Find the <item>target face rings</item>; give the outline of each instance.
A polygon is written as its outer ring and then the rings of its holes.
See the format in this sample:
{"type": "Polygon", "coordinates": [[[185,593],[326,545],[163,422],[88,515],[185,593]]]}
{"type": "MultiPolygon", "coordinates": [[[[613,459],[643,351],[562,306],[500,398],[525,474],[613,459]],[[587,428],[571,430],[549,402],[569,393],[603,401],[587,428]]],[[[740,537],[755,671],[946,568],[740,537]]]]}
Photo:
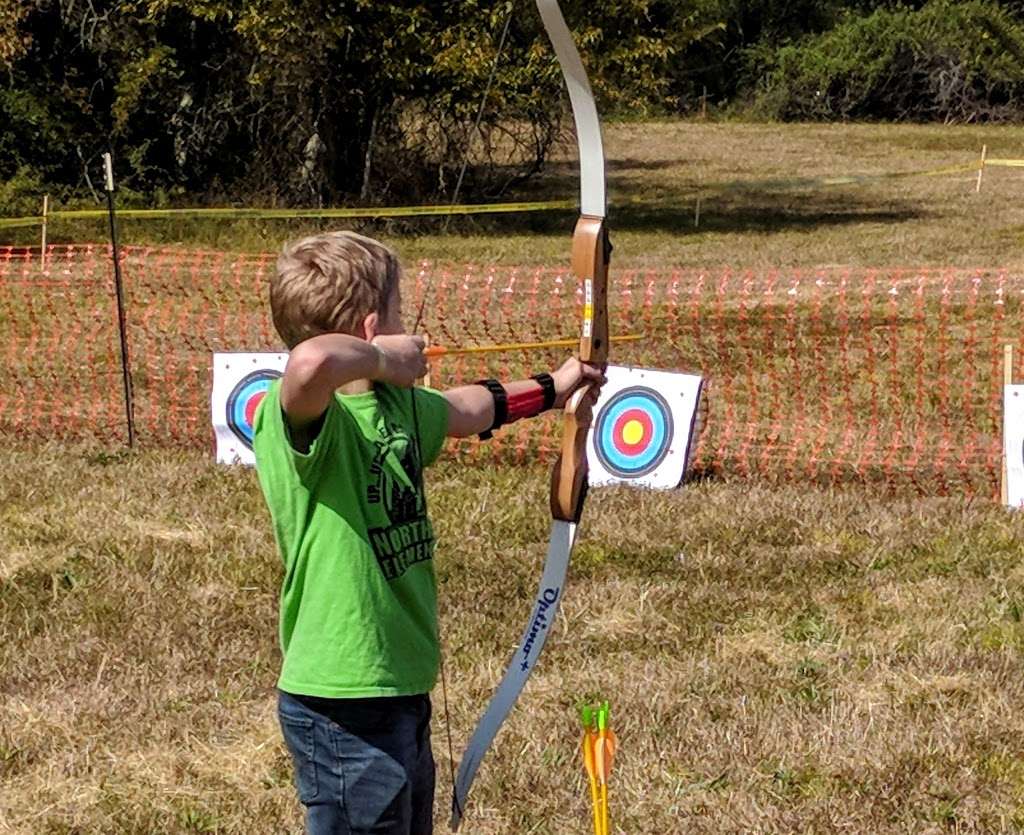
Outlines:
{"type": "Polygon", "coordinates": [[[612,475],[622,478],[637,478],[649,474],[659,466],[670,451],[674,432],[671,408],[663,396],[651,388],[636,386],[624,389],[613,396],[601,410],[596,419],[594,429],[594,448],[600,462],[612,475]]]}
{"type": "Polygon", "coordinates": [[[249,373],[234,386],[226,401],[226,422],[229,429],[250,451],[253,445],[254,423],[256,409],[265,397],[271,383],[282,375],[278,370],[261,369],[249,373]]]}

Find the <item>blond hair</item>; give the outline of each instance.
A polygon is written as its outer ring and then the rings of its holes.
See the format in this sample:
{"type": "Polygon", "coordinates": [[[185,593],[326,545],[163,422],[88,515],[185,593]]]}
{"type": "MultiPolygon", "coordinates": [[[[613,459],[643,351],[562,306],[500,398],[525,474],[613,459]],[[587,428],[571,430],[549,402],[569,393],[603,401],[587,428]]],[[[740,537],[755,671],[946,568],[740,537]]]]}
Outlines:
{"type": "Polygon", "coordinates": [[[289,349],[309,338],[325,333],[361,334],[360,328],[366,316],[374,312],[383,314],[400,277],[400,267],[395,251],[375,240],[349,231],[339,231],[307,237],[286,245],[277,261],[276,273],[270,283],[270,301],[273,323],[278,333],[289,349]]]}

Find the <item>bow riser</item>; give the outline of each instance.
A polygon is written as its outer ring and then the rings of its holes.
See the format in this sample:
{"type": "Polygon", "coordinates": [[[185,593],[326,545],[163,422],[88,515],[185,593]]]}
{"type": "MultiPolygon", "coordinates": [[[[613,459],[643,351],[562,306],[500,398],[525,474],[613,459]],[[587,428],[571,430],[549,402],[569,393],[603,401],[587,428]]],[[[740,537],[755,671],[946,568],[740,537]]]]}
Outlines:
{"type": "MultiPolygon", "coordinates": [[[[580,361],[601,366],[607,361],[609,341],[609,326],[607,294],[610,247],[604,219],[582,215],[577,223],[573,238],[572,265],[573,271],[584,293],[583,320],[579,352],[580,361]]],[[[588,396],[591,386],[585,386],[573,394],[564,409],[562,446],[552,473],[550,504],[553,519],[578,523],[585,495],[588,469],[586,443],[593,416],[593,404],[588,396]]]]}
{"type": "Polygon", "coordinates": [[[574,232],[572,246],[572,269],[584,291],[584,305],[579,357],[584,363],[603,364],[608,358],[609,321],[607,303],[608,276],[610,247],[604,219],[584,215],[578,219],[574,232]]]}

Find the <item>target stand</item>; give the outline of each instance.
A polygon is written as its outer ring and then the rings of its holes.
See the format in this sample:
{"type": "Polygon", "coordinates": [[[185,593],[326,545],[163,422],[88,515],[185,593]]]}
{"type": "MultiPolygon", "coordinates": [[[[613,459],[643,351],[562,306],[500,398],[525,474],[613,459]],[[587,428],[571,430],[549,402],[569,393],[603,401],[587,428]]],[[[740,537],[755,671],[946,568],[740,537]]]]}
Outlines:
{"type": "Polygon", "coordinates": [[[595,416],[588,442],[589,481],[594,486],[618,484],[659,489],[673,489],[681,483],[692,452],[694,431],[703,385],[701,376],[634,367],[609,366],[607,373],[608,380],[595,407],[595,416]]]}
{"type": "Polygon", "coordinates": [[[254,465],[253,442],[253,428],[256,411],[273,381],[282,376],[287,359],[286,353],[215,353],[213,357],[213,383],[211,399],[211,412],[216,441],[216,459],[218,463],[254,465]]]}

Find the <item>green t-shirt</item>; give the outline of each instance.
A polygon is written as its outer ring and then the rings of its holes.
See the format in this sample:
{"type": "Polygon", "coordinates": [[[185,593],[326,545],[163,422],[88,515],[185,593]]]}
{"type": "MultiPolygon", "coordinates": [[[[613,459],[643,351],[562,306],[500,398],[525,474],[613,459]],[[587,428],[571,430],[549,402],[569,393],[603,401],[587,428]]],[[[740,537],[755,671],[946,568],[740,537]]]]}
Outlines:
{"type": "MultiPolygon", "coordinates": [[[[280,381],[273,383],[254,417],[254,449],[259,479],[271,516],[285,571],[280,600],[280,638],[284,659],[278,686],[288,693],[334,698],[411,695],[429,692],[436,680],[439,658],[432,528],[425,511],[410,391],[378,384],[371,393],[335,396],[326,411],[320,432],[306,454],[293,449],[280,403],[280,381]]],[[[417,426],[425,465],[433,463],[442,448],[447,428],[447,402],[439,392],[415,388],[417,426]]]]}

